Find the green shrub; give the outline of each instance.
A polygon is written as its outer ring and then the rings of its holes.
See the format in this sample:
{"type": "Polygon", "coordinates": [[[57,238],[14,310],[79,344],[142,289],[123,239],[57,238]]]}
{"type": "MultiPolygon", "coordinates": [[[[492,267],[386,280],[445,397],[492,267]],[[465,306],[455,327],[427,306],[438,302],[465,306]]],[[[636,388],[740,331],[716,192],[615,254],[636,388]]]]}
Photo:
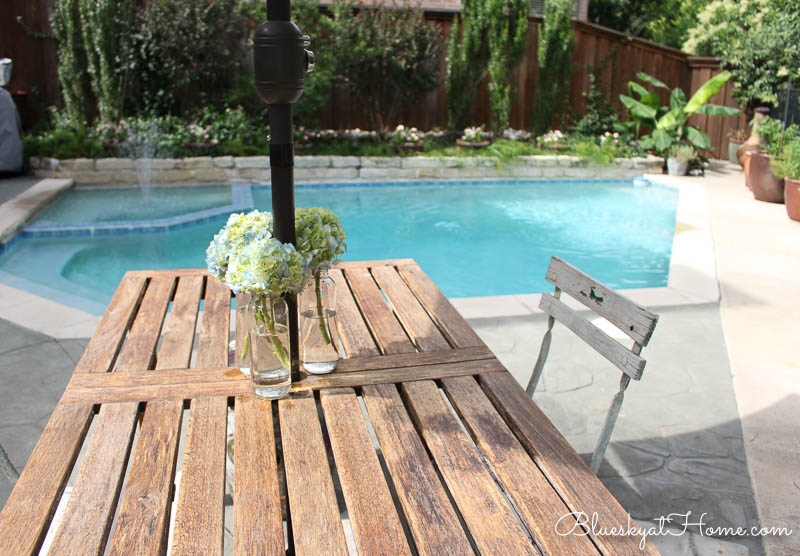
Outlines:
{"type": "Polygon", "coordinates": [[[544,23],[538,30],[539,42],[537,55],[538,59],[538,80],[531,126],[534,135],[539,135],[548,130],[554,117],[559,116],[569,96],[570,77],[572,69],[571,56],[575,41],[572,26],[572,18],[575,8],[574,0],[547,0],[545,4],[544,23]]]}
{"type": "Polygon", "coordinates": [[[607,165],[612,163],[615,158],[619,155],[618,150],[612,143],[608,142],[599,144],[593,140],[589,139],[577,140],[573,147],[575,154],[581,158],[592,162],[596,164],[600,164],[607,165]]]}
{"type": "Polygon", "coordinates": [[[132,45],[121,65],[129,74],[126,90],[126,112],[161,115],[183,115],[203,105],[219,106],[240,68],[240,61],[244,59],[242,48],[245,30],[241,16],[235,9],[235,0],[150,0],[137,14],[136,29],[130,38],[132,45]]]}
{"type": "Polygon", "coordinates": [[[602,73],[608,62],[612,61],[612,72],[613,76],[618,47],[615,46],[601,57],[595,65],[587,65],[586,69],[589,80],[589,90],[583,92],[583,97],[587,99],[587,106],[585,114],[574,124],[572,132],[579,135],[590,136],[598,136],[605,132],[614,130],[619,127],[620,121],[606,90],[606,85],[602,80],[602,73]]]}
{"type": "Polygon", "coordinates": [[[68,112],[60,113],[51,109],[52,126],[44,131],[26,134],[23,139],[24,152],[26,156],[36,156],[63,159],[83,157],[102,157],[103,151],[101,139],[94,131],[86,126],[82,120],[75,120],[68,112]]]}
{"type": "Polygon", "coordinates": [[[787,178],[795,180],[800,180],[800,136],[798,136],[786,144],[783,153],[783,159],[773,162],[772,166],[774,174],[781,178],[787,178]]]}
{"type": "Polygon", "coordinates": [[[337,56],[336,76],[339,83],[348,89],[367,113],[373,130],[387,131],[391,124],[399,120],[402,110],[412,105],[426,93],[436,90],[439,60],[443,39],[435,26],[425,20],[422,10],[413,8],[407,4],[390,6],[363,7],[355,14],[352,2],[335,1],[333,8],[336,29],[332,47],[337,56]]]}
{"type": "Polygon", "coordinates": [[[529,1],[525,0],[486,0],[486,18],[489,22],[487,32],[489,47],[488,71],[489,75],[489,95],[491,114],[491,128],[497,135],[509,126],[509,118],[512,92],[511,79],[513,71],[523,57],[527,42],[529,1]]]}
{"type": "Polygon", "coordinates": [[[800,136],[800,128],[795,124],[791,124],[784,129],[783,124],[780,120],[767,116],[760,123],[758,129],[759,136],[763,139],[766,144],[765,150],[773,157],[777,157],[781,155],[782,147],[792,142],[796,137],[800,136]]]}
{"type": "Polygon", "coordinates": [[[800,76],[800,16],[797,0],[751,0],[738,2],[731,0],[713,0],[698,15],[699,24],[690,31],[684,49],[693,54],[723,57],[723,66],[731,71],[734,88],[733,97],[740,105],[753,107],[763,104],[777,105],[777,91],[784,89],[789,80],[797,82],[800,76]]]}

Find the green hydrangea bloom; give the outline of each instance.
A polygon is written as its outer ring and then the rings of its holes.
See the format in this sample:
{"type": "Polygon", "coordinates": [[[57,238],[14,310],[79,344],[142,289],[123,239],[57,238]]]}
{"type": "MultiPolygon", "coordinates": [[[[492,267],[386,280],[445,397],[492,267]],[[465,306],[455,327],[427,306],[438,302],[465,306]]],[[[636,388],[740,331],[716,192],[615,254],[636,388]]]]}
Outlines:
{"type": "Polygon", "coordinates": [[[306,259],[308,265],[313,273],[321,267],[332,265],[336,260],[338,256],[346,252],[345,236],[340,219],[329,209],[315,207],[297,209],[295,215],[297,243],[297,249],[306,259]]]}

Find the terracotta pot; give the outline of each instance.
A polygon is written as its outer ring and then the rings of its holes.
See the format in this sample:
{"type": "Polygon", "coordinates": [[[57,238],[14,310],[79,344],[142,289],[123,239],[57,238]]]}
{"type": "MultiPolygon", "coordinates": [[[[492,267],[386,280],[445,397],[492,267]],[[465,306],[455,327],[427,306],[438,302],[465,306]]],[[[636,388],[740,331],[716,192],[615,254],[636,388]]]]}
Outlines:
{"type": "Polygon", "coordinates": [[[760,107],[755,110],[754,121],[750,137],[739,147],[738,154],[739,163],[744,167],[745,153],[748,152],[762,150],[765,145],[764,139],[760,137],[758,133],[758,128],[761,122],[768,113],[770,108],[760,107]]]}
{"type": "Polygon", "coordinates": [[[745,179],[745,184],[748,189],[752,189],[750,183],[750,164],[751,156],[752,152],[746,152],[744,158],[743,166],[745,179]]]}
{"type": "Polygon", "coordinates": [[[800,221],[800,180],[795,180],[787,178],[785,180],[785,200],[787,212],[789,218],[796,221],[800,221]]]}
{"type": "Polygon", "coordinates": [[[774,203],[784,203],[784,187],[782,182],[779,178],[775,177],[771,170],[770,157],[767,153],[759,152],[755,152],[749,155],[750,161],[750,186],[756,200],[774,203]]]}
{"type": "Polygon", "coordinates": [[[728,146],[728,156],[730,162],[735,164],[739,163],[738,155],[738,151],[744,141],[730,139],[728,146]]]}

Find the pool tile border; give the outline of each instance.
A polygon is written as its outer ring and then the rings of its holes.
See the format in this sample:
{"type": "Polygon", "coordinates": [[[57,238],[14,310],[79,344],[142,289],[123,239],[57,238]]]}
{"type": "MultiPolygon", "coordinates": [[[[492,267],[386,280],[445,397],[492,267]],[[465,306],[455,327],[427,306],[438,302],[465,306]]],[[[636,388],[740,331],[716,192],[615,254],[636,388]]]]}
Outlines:
{"type": "Polygon", "coordinates": [[[227,205],[167,218],[150,220],[126,221],[116,221],[101,223],[58,225],[41,225],[33,224],[24,227],[21,234],[25,237],[59,237],[89,235],[105,235],[155,232],[184,227],[188,225],[202,223],[217,217],[240,211],[251,210],[254,206],[251,190],[249,186],[239,185],[231,185],[232,203],[227,205]]]}

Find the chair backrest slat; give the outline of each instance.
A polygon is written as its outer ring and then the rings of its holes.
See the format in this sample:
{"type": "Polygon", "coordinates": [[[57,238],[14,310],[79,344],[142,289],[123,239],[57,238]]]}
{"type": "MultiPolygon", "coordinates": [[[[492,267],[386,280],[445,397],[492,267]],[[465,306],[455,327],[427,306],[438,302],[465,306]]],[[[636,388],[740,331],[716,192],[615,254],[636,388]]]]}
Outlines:
{"type": "Polygon", "coordinates": [[[542,293],[539,307],[547,314],[553,317],[566,326],[628,376],[635,380],[639,380],[642,375],[646,361],[609,336],[593,324],[559,300],[547,293],[542,293]]]}
{"type": "Polygon", "coordinates": [[[592,310],[608,320],[635,341],[643,346],[647,345],[653,333],[658,319],[657,315],[638,305],[628,298],[615,292],[590,276],[557,257],[552,257],[546,276],[547,280],[592,310]]]}

